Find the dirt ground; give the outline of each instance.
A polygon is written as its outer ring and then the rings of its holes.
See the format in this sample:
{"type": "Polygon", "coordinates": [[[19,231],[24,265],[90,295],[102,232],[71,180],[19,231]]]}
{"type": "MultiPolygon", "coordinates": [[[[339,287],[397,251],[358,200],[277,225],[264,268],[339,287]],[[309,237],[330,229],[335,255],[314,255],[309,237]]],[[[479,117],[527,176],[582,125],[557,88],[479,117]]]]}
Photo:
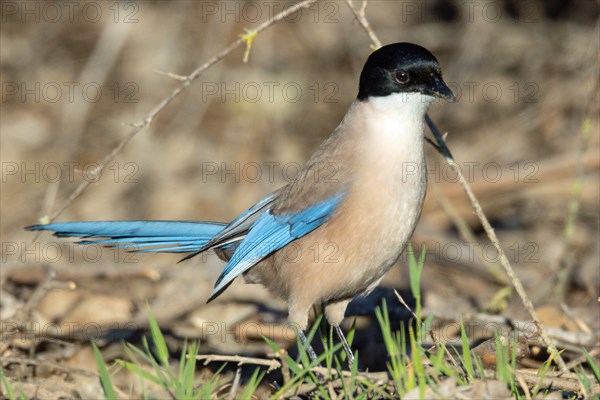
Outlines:
{"type": "MultiPolygon", "coordinates": [[[[147,330],[147,302],[163,329],[173,354],[182,348],[185,338],[201,339],[201,353],[264,357],[269,351],[262,334],[291,349],[295,341],[286,324],[286,306],[259,286],[236,281],[221,297],[207,305],[206,301],[224,264],[213,255],[204,255],[179,264],[178,254],[132,254],[104,248],[79,246],[44,234],[38,237],[22,227],[46,220],[67,204],[55,221],[144,219],[229,221],[270,192],[288,182],[337,123],[357,93],[357,78],[370,49],[369,39],[344,2],[325,0],[272,26],[255,38],[246,64],[243,45],[214,65],[173,101],[96,173],[97,166],[178,84],[177,76],[189,74],[243,34],[283,10],[289,2],[147,1],[138,3],[3,1],[0,42],[2,79],[1,136],[2,189],[0,198],[2,247],[0,314],[3,334],[0,349],[3,373],[31,398],[101,398],[90,340],[96,339],[108,363],[124,356],[121,340],[138,343],[147,330]],[[84,181],[92,183],[72,201],[67,200],[84,181]]],[[[469,1],[370,1],[365,13],[382,43],[406,41],[422,44],[438,57],[446,80],[460,102],[435,104],[430,111],[479,201],[534,306],[568,362],[579,358],[583,346],[598,358],[600,322],[600,151],[598,87],[598,3],[592,0],[473,2],[469,1]]],[[[471,321],[473,342],[491,335],[501,326],[493,323],[495,315],[526,323],[532,320],[510,284],[453,171],[428,144],[429,187],[425,206],[413,242],[428,249],[422,281],[424,312],[435,316],[439,336],[450,343],[458,341],[457,320],[471,321]]],[[[393,292],[395,288],[410,301],[406,256],[402,258],[372,295],[355,301],[348,310],[348,324],[357,316],[357,343],[362,369],[385,371],[385,355],[373,310],[385,297],[397,324],[410,317],[393,292]]],[[[545,347],[533,338],[523,366],[537,369],[546,359],[545,347]]],[[[114,376],[124,393],[139,397],[139,382],[124,370],[114,376]]]]}

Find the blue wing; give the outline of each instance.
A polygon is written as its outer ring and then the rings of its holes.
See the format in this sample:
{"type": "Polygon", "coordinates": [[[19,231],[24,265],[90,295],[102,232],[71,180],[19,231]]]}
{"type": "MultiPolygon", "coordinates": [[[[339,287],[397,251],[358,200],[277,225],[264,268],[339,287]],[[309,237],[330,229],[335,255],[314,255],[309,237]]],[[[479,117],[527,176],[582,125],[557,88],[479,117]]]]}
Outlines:
{"type": "Polygon", "coordinates": [[[181,253],[188,252],[196,254],[210,248],[229,249],[234,253],[216,283],[209,301],[215,298],[238,276],[272,253],[282,248],[291,242],[309,233],[331,219],[344,195],[338,195],[296,213],[273,215],[269,209],[279,194],[275,192],[265,198],[245,212],[229,224],[210,222],[178,221],[113,221],[53,223],[26,227],[29,231],[53,231],[56,237],[80,237],[84,239],[79,244],[97,244],[123,248],[137,252],[166,252],[181,253]]]}
{"type": "Polygon", "coordinates": [[[233,248],[239,244],[246,236],[250,228],[256,221],[272,204],[277,198],[279,191],[275,191],[264,198],[239,216],[213,237],[200,248],[193,253],[185,257],[181,261],[191,258],[204,251],[214,248],[219,248],[228,247],[233,248]]]}
{"type": "Polygon", "coordinates": [[[53,231],[56,237],[80,237],[85,239],[79,244],[97,244],[126,249],[137,252],[170,252],[177,253],[197,251],[201,248],[226,227],[225,223],[182,221],[100,221],[96,222],[74,222],[54,223],[43,225],[35,225],[26,227],[27,230],[36,231],[46,230],[53,231]]]}
{"type": "Polygon", "coordinates": [[[344,195],[338,195],[296,213],[279,215],[273,215],[270,210],[263,211],[250,228],[245,237],[229,261],[216,283],[208,302],[216,297],[238,276],[259,262],[268,255],[282,248],[291,242],[309,233],[324,223],[330,220],[342,199],[344,195]]]}

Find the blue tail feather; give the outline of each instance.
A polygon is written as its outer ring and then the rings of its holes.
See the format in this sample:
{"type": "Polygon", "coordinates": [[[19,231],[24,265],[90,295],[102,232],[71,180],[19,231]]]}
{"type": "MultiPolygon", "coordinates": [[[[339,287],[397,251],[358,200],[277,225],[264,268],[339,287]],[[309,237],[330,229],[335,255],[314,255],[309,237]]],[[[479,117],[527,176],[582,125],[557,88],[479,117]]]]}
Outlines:
{"type": "Polygon", "coordinates": [[[82,237],[81,244],[97,244],[123,248],[137,252],[169,252],[180,253],[197,251],[201,248],[216,235],[224,229],[228,224],[211,222],[177,221],[99,221],[95,222],[67,222],[28,226],[26,230],[37,231],[45,230],[54,232],[54,236],[61,237],[82,237]],[[156,249],[152,246],[161,246],[156,249]]]}

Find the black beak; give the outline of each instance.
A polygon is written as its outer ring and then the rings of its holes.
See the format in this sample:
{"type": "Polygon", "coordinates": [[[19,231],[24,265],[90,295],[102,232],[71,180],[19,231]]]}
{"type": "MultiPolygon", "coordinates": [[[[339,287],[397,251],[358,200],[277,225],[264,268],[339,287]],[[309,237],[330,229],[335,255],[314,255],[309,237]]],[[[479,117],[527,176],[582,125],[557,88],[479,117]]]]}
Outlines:
{"type": "Polygon", "coordinates": [[[451,90],[447,85],[441,78],[435,77],[432,85],[430,94],[436,97],[444,99],[452,102],[456,102],[457,98],[451,90]]]}

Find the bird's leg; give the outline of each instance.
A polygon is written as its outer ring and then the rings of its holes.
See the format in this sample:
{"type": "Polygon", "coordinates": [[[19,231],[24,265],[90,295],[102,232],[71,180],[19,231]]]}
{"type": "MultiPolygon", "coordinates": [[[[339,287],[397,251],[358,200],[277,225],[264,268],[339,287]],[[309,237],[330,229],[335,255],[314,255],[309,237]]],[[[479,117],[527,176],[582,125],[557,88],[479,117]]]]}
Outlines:
{"type": "Polygon", "coordinates": [[[308,325],[308,317],[311,304],[306,305],[302,302],[291,300],[289,306],[289,319],[297,336],[302,343],[308,355],[312,362],[317,361],[317,355],[307,338],[305,332],[304,332],[308,325]]]}
{"type": "Polygon", "coordinates": [[[299,329],[297,331],[300,339],[302,343],[305,348],[308,355],[312,362],[314,362],[318,359],[316,353],[312,347],[305,334],[303,330],[299,329]]]}
{"type": "Polygon", "coordinates": [[[354,363],[354,356],[349,344],[346,339],[339,325],[340,324],[333,324],[333,325],[340,340],[341,341],[347,356],[348,366],[351,371],[354,363]]]}
{"type": "Polygon", "coordinates": [[[336,331],[337,335],[343,346],[346,354],[349,367],[351,370],[354,362],[354,356],[350,347],[340,327],[340,324],[345,316],[345,312],[347,307],[351,300],[352,299],[343,300],[327,304],[325,310],[326,317],[330,325],[334,327],[336,331]]]}

